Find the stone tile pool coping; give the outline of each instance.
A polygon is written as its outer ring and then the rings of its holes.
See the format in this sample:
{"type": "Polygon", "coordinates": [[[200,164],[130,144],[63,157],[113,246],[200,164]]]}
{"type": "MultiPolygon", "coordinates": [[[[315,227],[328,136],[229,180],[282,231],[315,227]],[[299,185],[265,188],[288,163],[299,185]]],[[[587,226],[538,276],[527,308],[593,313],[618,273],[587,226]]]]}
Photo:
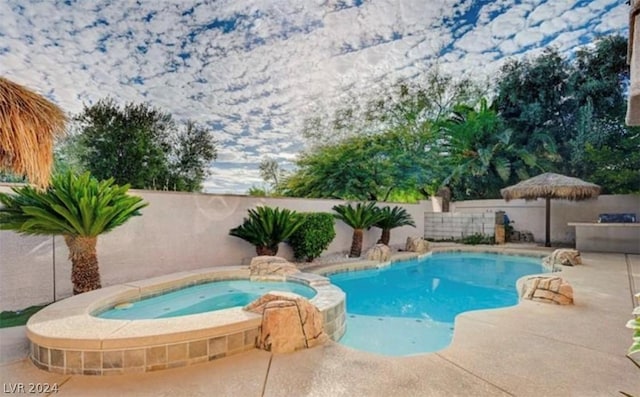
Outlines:
{"type": "Polygon", "coordinates": [[[549,255],[551,251],[548,249],[538,250],[540,249],[513,248],[478,246],[443,245],[434,247],[428,252],[422,254],[413,252],[394,252],[390,260],[383,262],[359,259],[333,263],[328,264],[308,265],[302,268],[303,271],[320,275],[327,276],[338,273],[363,270],[384,268],[389,266],[394,263],[404,261],[415,259],[422,259],[434,254],[456,252],[483,253],[511,255],[512,256],[521,256],[538,258],[542,258],[549,255]]]}
{"type": "MultiPolygon", "coordinates": [[[[51,305],[32,316],[25,329],[30,342],[30,358],[37,367],[51,372],[68,374],[105,375],[144,372],[184,366],[212,360],[254,349],[261,324],[261,315],[244,311],[238,307],[172,318],[133,320],[119,320],[98,318],[92,314],[122,303],[155,296],[189,286],[213,281],[250,279],[247,266],[228,266],[177,273],[109,287],[72,297],[51,305]]],[[[345,333],[345,294],[338,288],[330,284],[327,278],[311,273],[300,273],[287,276],[285,280],[305,284],[316,290],[317,294],[310,300],[323,314],[325,331],[331,339],[338,340],[345,333]]]]}

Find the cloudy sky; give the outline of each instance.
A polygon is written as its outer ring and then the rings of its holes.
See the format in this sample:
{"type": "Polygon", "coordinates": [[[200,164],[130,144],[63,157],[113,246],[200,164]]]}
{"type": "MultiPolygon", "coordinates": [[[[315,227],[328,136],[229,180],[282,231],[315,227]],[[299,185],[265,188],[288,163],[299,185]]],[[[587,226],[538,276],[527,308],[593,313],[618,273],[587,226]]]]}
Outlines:
{"type": "Polygon", "coordinates": [[[613,33],[628,34],[628,6],[624,0],[280,0],[225,0],[207,1],[169,0],[0,0],[0,74],[47,96],[71,115],[80,112],[82,107],[108,95],[122,102],[147,102],[171,113],[178,119],[190,119],[209,125],[219,143],[219,154],[204,189],[213,192],[245,192],[249,186],[262,184],[256,166],[267,155],[286,165],[305,144],[299,133],[302,120],[320,109],[331,109],[349,97],[368,92],[402,78],[423,74],[435,60],[448,71],[478,78],[496,69],[504,59],[533,53],[550,44],[567,53],[599,36],[613,33]]]}

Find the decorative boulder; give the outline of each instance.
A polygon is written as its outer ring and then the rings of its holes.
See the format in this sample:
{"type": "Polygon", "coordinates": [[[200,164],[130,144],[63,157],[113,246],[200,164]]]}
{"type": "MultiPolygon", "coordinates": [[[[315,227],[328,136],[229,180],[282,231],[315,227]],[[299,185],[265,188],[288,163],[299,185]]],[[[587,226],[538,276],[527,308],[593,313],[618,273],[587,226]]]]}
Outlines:
{"type": "Polygon", "coordinates": [[[405,251],[421,253],[425,253],[429,251],[429,243],[421,237],[408,237],[406,241],[405,251]]]}
{"type": "Polygon", "coordinates": [[[520,234],[520,241],[523,242],[535,242],[535,240],[532,232],[528,231],[521,231],[520,234]]]}
{"type": "Polygon", "coordinates": [[[261,333],[257,341],[257,348],[276,353],[287,353],[306,348],[310,348],[324,343],[328,338],[323,329],[323,317],[319,310],[307,300],[294,294],[281,292],[270,292],[248,305],[243,309],[262,315],[261,333]]]}
{"type": "Polygon", "coordinates": [[[546,276],[534,276],[527,279],[524,284],[522,298],[541,302],[565,305],[573,304],[573,290],[570,284],[560,277],[546,276]]]}
{"type": "Polygon", "coordinates": [[[388,262],[391,258],[391,248],[384,244],[375,244],[372,248],[368,250],[366,256],[367,260],[375,261],[380,262],[388,262]]]}
{"type": "Polygon", "coordinates": [[[551,255],[543,259],[545,267],[552,267],[555,265],[572,266],[581,265],[582,263],[580,253],[578,250],[572,249],[556,249],[551,255]]]}
{"type": "Polygon", "coordinates": [[[284,281],[287,275],[292,274],[299,273],[300,271],[295,265],[280,257],[270,256],[258,256],[253,258],[249,266],[250,272],[250,280],[273,280],[284,281]]]}

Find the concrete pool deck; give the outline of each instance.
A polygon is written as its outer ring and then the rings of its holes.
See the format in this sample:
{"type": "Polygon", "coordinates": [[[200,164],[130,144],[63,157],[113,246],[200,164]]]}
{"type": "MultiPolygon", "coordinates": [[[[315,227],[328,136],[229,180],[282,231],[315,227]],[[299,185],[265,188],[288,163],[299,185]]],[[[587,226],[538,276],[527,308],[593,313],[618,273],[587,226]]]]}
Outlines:
{"type": "MultiPolygon", "coordinates": [[[[256,350],[211,362],[152,373],[103,377],[52,374],[38,369],[28,361],[14,354],[17,360],[0,365],[2,384],[57,383],[59,396],[110,396],[115,395],[156,396],[389,396],[589,396],[620,395],[620,391],[640,396],[640,371],[624,356],[631,343],[631,331],[623,326],[631,317],[632,304],[627,261],[630,265],[637,289],[640,284],[640,255],[583,253],[584,266],[564,267],[560,275],[574,286],[575,306],[561,306],[525,301],[512,308],[465,313],[457,317],[453,342],[448,348],[436,353],[397,358],[385,357],[358,351],[330,342],[321,347],[289,354],[276,355],[256,350]]],[[[19,329],[0,330],[1,357],[5,363],[5,345],[20,343],[19,329]]],[[[504,251],[517,252],[521,247],[508,246],[504,251]]]]}

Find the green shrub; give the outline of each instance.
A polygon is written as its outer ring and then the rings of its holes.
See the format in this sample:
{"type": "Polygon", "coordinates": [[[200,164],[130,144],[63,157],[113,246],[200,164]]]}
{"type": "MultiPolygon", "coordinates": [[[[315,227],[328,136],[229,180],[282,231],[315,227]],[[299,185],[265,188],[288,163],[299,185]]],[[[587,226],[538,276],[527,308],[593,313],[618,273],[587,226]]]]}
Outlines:
{"type": "Polygon", "coordinates": [[[334,227],[335,222],[332,214],[326,213],[303,213],[303,222],[301,227],[296,230],[289,238],[288,243],[293,249],[296,260],[304,260],[309,262],[318,257],[329,245],[335,237],[336,233],[334,227]]]}
{"type": "Polygon", "coordinates": [[[486,244],[491,245],[495,244],[494,236],[490,236],[477,233],[472,235],[466,236],[459,240],[460,243],[470,245],[486,244]]]}
{"type": "Polygon", "coordinates": [[[30,317],[37,312],[47,305],[38,305],[36,306],[32,306],[22,310],[14,311],[4,311],[0,312],[0,328],[5,328],[25,325],[30,317]]]}
{"type": "Polygon", "coordinates": [[[639,305],[633,311],[634,318],[627,323],[627,327],[634,330],[633,339],[633,345],[629,348],[628,355],[636,354],[640,353],[640,293],[635,294],[636,301],[639,305]]]}

